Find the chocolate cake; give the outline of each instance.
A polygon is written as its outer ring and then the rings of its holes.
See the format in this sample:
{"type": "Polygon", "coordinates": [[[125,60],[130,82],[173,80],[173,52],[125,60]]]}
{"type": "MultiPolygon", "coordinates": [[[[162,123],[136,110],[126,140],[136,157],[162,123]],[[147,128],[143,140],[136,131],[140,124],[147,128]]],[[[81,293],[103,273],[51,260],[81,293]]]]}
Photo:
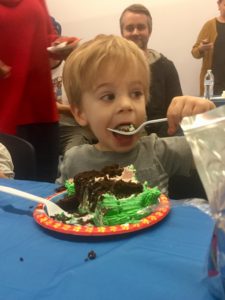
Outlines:
{"type": "Polygon", "coordinates": [[[65,184],[67,188],[67,194],[64,199],[58,200],[58,205],[68,212],[77,214],[80,216],[87,215],[91,215],[91,219],[94,225],[100,226],[105,225],[113,225],[127,223],[132,223],[136,222],[150,213],[151,208],[153,204],[157,204],[160,191],[156,188],[151,189],[147,187],[147,184],[141,184],[135,179],[133,167],[121,168],[117,165],[116,165],[106,167],[99,171],[93,170],[81,173],[75,176],[72,182],[70,180],[65,184]]]}

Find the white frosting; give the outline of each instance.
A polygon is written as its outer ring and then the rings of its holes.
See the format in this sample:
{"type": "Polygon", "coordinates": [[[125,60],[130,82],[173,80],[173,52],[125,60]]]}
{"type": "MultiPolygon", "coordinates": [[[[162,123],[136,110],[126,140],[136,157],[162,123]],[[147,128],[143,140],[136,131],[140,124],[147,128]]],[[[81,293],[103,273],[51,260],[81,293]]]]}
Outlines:
{"type": "Polygon", "coordinates": [[[135,170],[133,166],[134,165],[130,165],[130,166],[125,167],[121,175],[122,176],[117,176],[111,177],[107,174],[102,177],[95,177],[95,182],[104,181],[105,177],[108,179],[117,181],[122,180],[126,182],[130,182],[129,181],[137,183],[137,181],[135,177],[135,170]]]}

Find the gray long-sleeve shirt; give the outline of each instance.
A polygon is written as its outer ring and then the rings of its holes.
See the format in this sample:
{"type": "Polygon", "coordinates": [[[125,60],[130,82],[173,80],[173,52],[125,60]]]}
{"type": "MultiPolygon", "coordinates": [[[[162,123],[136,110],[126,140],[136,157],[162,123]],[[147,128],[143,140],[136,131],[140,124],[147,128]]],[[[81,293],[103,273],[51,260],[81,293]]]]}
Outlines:
{"type": "Polygon", "coordinates": [[[163,193],[167,193],[168,189],[168,180],[173,174],[188,175],[193,167],[193,161],[191,151],[184,137],[177,137],[159,138],[154,134],[142,137],[134,148],[130,151],[125,153],[105,152],[100,151],[93,145],[89,145],[87,144],[74,147],[67,151],[61,166],[61,176],[57,179],[57,183],[64,184],[65,180],[73,177],[79,173],[90,170],[100,170],[104,167],[114,164],[124,167],[132,164],[136,170],[136,176],[140,182],[148,181],[150,187],[157,186],[163,193]]]}

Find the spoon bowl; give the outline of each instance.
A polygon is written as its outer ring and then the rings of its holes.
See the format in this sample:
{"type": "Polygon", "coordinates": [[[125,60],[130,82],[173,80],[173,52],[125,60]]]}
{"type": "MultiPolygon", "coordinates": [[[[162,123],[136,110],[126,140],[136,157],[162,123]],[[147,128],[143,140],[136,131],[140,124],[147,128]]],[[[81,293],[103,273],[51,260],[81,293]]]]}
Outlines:
{"type": "Polygon", "coordinates": [[[108,130],[118,134],[129,136],[129,135],[133,135],[137,133],[145,126],[149,124],[157,123],[162,122],[166,122],[167,120],[167,118],[162,118],[160,119],[150,120],[142,123],[139,127],[133,130],[129,131],[117,130],[118,129],[107,128],[108,130]]]}

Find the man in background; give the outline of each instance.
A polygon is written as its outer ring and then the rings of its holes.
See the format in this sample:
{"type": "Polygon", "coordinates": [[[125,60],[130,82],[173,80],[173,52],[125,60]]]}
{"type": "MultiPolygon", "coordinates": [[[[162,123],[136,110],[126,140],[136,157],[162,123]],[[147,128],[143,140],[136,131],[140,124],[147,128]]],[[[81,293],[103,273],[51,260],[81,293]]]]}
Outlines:
{"type": "MultiPolygon", "coordinates": [[[[182,91],[178,73],[172,61],[168,60],[164,55],[152,49],[148,49],[148,42],[152,32],[152,18],[148,9],[144,6],[140,4],[134,4],[127,7],[122,13],[120,19],[120,26],[121,34],[125,39],[131,40],[139,46],[139,48],[143,50],[149,63],[152,79],[150,89],[150,100],[151,104],[147,106],[147,116],[148,120],[162,118],[166,117],[167,110],[173,97],[182,95],[182,91]]],[[[167,123],[162,123],[152,124],[146,127],[147,134],[156,133],[161,137],[169,135],[167,133],[168,128],[167,123]]]]}

